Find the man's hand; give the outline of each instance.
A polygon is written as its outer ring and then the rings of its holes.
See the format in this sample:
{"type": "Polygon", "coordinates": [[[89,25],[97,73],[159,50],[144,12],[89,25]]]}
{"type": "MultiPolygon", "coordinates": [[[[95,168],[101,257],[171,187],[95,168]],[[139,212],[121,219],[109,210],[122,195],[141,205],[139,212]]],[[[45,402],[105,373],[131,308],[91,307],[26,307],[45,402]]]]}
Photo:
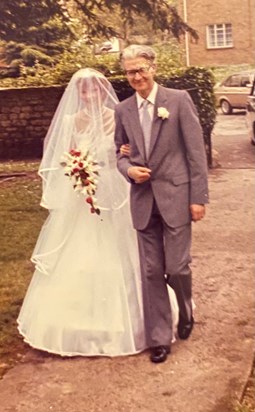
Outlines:
{"type": "Polygon", "coordinates": [[[205,215],[205,205],[197,204],[192,204],[191,206],[190,204],[190,209],[193,221],[196,222],[202,219],[205,215]]]}
{"type": "Polygon", "coordinates": [[[124,144],[126,145],[122,145],[120,148],[120,152],[122,156],[123,155],[129,157],[130,155],[130,145],[128,144],[124,144]]]}
{"type": "Polygon", "coordinates": [[[135,183],[140,184],[150,179],[150,176],[151,170],[145,167],[136,166],[133,166],[129,167],[127,172],[129,177],[135,181],[135,183]]]}

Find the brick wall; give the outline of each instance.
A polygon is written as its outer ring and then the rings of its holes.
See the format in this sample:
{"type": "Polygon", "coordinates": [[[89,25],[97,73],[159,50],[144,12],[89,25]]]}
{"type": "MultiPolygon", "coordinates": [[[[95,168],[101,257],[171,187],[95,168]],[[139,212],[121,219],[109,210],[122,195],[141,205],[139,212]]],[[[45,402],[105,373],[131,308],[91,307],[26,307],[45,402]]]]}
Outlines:
{"type": "MultiPolygon", "coordinates": [[[[186,0],[187,10],[187,21],[190,26],[197,30],[200,38],[197,45],[189,39],[189,49],[190,65],[216,65],[239,64],[255,64],[255,0],[231,0],[227,1],[217,0],[186,0]],[[206,38],[206,26],[212,24],[221,24],[224,23],[232,23],[233,47],[229,48],[207,49],[206,38]]],[[[183,0],[179,0],[179,12],[183,15],[183,0]]]]}
{"type": "Polygon", "coordinates": [[[53,115],[64,90],[64,87],[59,87],[11,89],[0,89],[0,159],[20,159],[41,157],[42,152],[43,140],[46,134],[53,115]]]}

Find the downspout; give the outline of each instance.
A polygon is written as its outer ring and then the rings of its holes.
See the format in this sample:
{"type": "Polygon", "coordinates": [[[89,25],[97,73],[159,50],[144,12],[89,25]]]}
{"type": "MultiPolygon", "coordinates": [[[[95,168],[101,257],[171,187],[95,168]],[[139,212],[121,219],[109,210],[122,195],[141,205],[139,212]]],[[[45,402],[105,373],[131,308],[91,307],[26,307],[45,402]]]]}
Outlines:
{"type": "MultiPolygon", "coordinates": [[[[190,66],[189,48],[189,40],[188,33],[186,30],[185,35],[185,46],[186,62],[186,66],[190,66]]],[[[183,0],[183,8],[184,18],[184,22],[187,23],[187,0],[183,0]]]]}

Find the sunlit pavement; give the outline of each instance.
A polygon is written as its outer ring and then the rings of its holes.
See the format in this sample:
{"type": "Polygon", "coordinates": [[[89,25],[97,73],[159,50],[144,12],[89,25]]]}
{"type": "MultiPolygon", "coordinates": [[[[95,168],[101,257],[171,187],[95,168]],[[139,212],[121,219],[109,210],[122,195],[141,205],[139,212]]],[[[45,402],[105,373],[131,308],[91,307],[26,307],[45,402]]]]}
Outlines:
{"type": "Polygon", "coordinates": [[[244,111],[237,112],[231,115],[224,115],[219,113],[217,116],[215,125],[211,136],[214,162],[214,165],[222,168],[241,169],[251,169],[255,168],[255,147],[251,145],[248,133],[248,129],[246,123],[246,115],[244,111]]]}
{"type": "Polygon", "coordinates": [[[247,130],[246,115],[245,111],[237,111],[233,113],[235,114],[229,115],[223,115],[219,110],[218,112],[213,132],[217,135],[230,135],[243,134],[247,134],[248,128],[247,130]]]}

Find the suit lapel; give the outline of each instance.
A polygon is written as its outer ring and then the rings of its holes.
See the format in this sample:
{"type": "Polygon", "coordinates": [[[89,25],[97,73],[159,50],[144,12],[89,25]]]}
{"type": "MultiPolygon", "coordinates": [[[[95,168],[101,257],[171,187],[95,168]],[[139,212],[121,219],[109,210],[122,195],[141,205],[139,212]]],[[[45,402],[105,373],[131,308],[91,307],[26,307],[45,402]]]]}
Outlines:
{"type": "Polygon", "coordinates": [[[134,94],[131,99],[128,112],[129,120],[130,124],[133,134],[135,140],[139,151],[144,159],[145,159],[145,154],[144,139],[142,130],[140,122],[138,110],[137,106],[137,102],[135,94],[134,94]]]}
{"type": "Polygon", "coordinates": [[[163,119],[161,118],[157,115],[158,109],[159,107],[163,107],[166,106],[167,100],[167,98],[164,92],[164,88],[162,86],[158,86],[158,91],[156,97],[154,110],[154,114],[152,124],[151,136],[150,145],[149,158],[151,155],[153,150],[160,132],[161,124],[162,126],[163,119]]]}

